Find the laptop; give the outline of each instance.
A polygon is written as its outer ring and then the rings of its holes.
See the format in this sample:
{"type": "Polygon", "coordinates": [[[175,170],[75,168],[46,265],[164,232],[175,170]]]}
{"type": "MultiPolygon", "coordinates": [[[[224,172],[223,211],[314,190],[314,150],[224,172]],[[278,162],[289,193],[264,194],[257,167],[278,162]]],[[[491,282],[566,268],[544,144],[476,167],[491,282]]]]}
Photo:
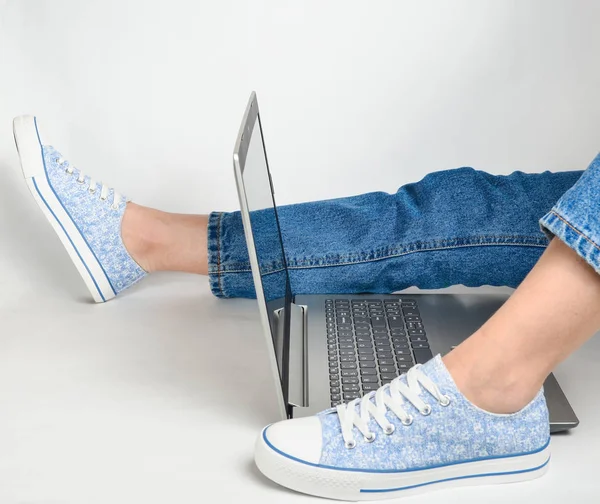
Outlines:
{"type": "MultiPolygon", "coordinates": [[[[506,300],[508,295],[504,293],[477,294],[401,294],[294,295],[292,289],[295,270],[287,267],[285,252],[274,195],[274,187],[269,168],[256,94],[252,93],[241,124],[233,155],[235,176],[255,289],[269,355],[272,378],[277,384],[277,401],[282,418],[307,416],[359,397],[384,385],[416,364],[425,362],[437,354],[445,354],[480,327],[506,300]]],[[[551,431],[556,432],[576,427],[579,421],[554,376],[550,374],[544,386],[550,414],[551,431]]]]}

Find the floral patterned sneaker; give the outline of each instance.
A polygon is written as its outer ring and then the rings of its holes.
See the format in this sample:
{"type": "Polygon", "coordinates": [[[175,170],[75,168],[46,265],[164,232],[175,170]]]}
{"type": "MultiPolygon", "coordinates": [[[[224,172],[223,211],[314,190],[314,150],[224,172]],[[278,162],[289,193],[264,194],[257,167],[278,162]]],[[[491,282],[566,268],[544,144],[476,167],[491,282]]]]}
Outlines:
{"type": "Polygon", "coordinates": [[[435,489],[466,485],[518,482],[539,477],[546,471],[550,458],[550,441],[548,412],[543,392],[539,392],[533,401],[519,412],[508,415],[493,414],[482,410],[471,403],[460,393],[441,358],[437,356],[424,365],[417,365],[399,378],[362,398],[323,412],[316,416],[282,421],[265,428],[256,442],[255,462],[264,475],[281,485],[303,493],[342,500],[373,500],[412,495],[435,489]]]}
{"type": "Polygon", "coordinates": [[[14,119],[13,130],[24,176],[34,199],[61,240],[96,302],[107,301],[145,276],[146,272],[136,263],[126,250],[121,238],[121,222],[126,206],[127,199],[114,190],[88,177],[70,164],[52,147],[42,145],[37,126],[36,118],[32,116],[22,116],[14,119]]]}

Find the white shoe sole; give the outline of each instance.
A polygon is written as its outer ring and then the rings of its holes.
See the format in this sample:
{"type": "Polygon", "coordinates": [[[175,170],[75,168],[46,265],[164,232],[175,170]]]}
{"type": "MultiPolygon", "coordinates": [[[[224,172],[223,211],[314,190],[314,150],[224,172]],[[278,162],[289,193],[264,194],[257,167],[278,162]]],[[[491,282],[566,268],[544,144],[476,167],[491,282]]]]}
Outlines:
{"type": "Polygon", "coordinates": [[[24,177],[33,197],[60,239],[88,288],[94,300],[99,303],[107,301],[116,295],[103,268],[67,210],[58,198],[48,179],[35,117],[31,116],[20,116],[13,121],[13,131],[24,177]]]}
{"type": "Polygon", "coordinates": [[[265,428],[256,442],[255,461],[259,469],[266,477],[283,486],[302,493],[333,499],[354,501],[365,500],[378,500],[405,497],[445,488],[518,482],[534,479],[541,476],[546,472],[550,459],[550,444],[537,452],[514,456],[488,459],[410,471],[382,472],[338,469],[300,461],[277,450],[265,438],[265,428]]]}

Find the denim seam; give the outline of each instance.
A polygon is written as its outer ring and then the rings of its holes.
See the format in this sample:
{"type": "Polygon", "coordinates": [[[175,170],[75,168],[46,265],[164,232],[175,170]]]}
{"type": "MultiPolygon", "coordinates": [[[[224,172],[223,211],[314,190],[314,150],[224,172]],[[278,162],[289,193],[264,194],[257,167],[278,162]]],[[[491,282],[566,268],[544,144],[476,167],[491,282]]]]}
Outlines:
{"type": "MultiPolygon", "coordinates": [[[[420,252],[426,252],[444,250],[450,250],[459,248],[493,246],[518,246],[546,248],[548,242],[546,238],[531,237],[503,235],[497,236],[488,236],[482,235],[467,239],[461,238],[438,240],[434,240],[430,242],[416,242],[403,246],[397,246],[392,248],[392,250],[404,249],[404,252],[398,252],[390,253],[370,259],[357,260],[319,264],[320,262],[324,262],[324,258],[318,258],[313,264],[299,265],[288,265],[288,270],[295,270],[344,266],[374,262],[390,259],[420,252]],[[448,242],[454,240],[475,241],[474,243],[465,243],[449,246],[430,246],[426,248],[420,248],[412,250],[406,250],[422,245],[448,242]],[[482,242],[478,244],[475,240],[481,240],[487,238],[510,238],[514,240],[518,238],[523,241],[482,242]],[[530,243],[525,242],[529,239],[530,243]]],[[[250,267],[244,264],[241,270],[238,266],[234,269],[221,268],[220,264],[217,272],[211,272],[220,276],[226,273],[246,273],[251,271],[250,267]]],[[[263,274],[272,274],[283,271],[283,267],[275,270],[266,272],[263,274]]],[[[377,252],[372,251],[367,253],[368,255],[377,254],[377,252]]],[[[298,260],[288,262],[292,264],[298,260]]],[[[306,259],[299,261],[306,262],[306,259]]]]}
{"type": "Polygon", "coordinates": [[[217,235],[216,233],[217,249],[217,265],[218,287],[220,292],[223,297],[225,295],[223,291],[222,285],[222,281],[221,276],[222,278],[221,263],[221,241],[220,237],[221,231],[221,222],[223,213],[219,213],[219,216],[217,222],[216,228],[217,235]]]}
{"type": "Polygon", "coordinates": [[[596,248],[598,250],[600,250],[600,246],[597,244],[591,239],[586,235],[575,227],[559,214],[554,210],[551,210],[550,213],[554,215],[566,225],[596,248]]]}

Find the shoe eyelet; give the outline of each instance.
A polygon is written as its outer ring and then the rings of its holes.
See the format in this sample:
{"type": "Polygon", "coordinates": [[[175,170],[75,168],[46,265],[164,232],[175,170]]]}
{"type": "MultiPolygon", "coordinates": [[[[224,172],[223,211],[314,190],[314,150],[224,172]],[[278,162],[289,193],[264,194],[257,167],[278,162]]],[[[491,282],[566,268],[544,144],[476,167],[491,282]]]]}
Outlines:
{"type": "Polygon", "coordinates": [[[432,411],[432,409],[430,405],[428,404],[426,404],[424,408],[420,411],[421,415],[426,416],[430,415],[432,411]]]}
{"type": "Polygon", "coordinates": [[[450,397],[446,395],[443,395],[441,401],[439,401],[439,404],[444,407],[446,407],[450,405],[451,401],[450,397]]]}
{"type": "Polygon", "coordinates": [[[96,188],[92,189],[93,188],[90,188],[88,189],[91,194],[94,194],[96,192],[96,188]]]}
{"type": "Polygon", "coordinates": [[[106,201],[107,197],[104,197],[100,196],[100,198],[102,201],[106,201]]]}
{"type": "Polygon", "coordinates": [[[413,424],[414,419],[411,415],[404,420],[401,421],[404,426],[409,426],[413,424]]]}
{"type": "Polygon", "coordinates": [[[390,424],[383,429],[384,434],[389,435],[393,434],[395,430],[395,426],[392,424],[390,424]]]}
{"type": "Polygon", "coordinates": [[[118,205],[113,205],[115,204],[111,205],[111,208],[116,211],[117,209],[118,211],[119,207],[118,205]]]}
{"type": "Polygon", "coordinates": [[[371,443],[376,440],[376,435],[374,432],[370,432],[367,436],[364,437],[365,442],[370,443],[371,443]]]}
{"type": "Polygon", "coordinates": [[[348,449],[352,449],[356,447],[356,441],[354,440],[352,440],[348,442],[345,442],[345,447],[348,449]]]}
{"type": "Polygon", "coordinates": [[[75,180],[80,184],[81,184],[85,183],[85,179],[81,180],[78,178],[75,180]]]}

